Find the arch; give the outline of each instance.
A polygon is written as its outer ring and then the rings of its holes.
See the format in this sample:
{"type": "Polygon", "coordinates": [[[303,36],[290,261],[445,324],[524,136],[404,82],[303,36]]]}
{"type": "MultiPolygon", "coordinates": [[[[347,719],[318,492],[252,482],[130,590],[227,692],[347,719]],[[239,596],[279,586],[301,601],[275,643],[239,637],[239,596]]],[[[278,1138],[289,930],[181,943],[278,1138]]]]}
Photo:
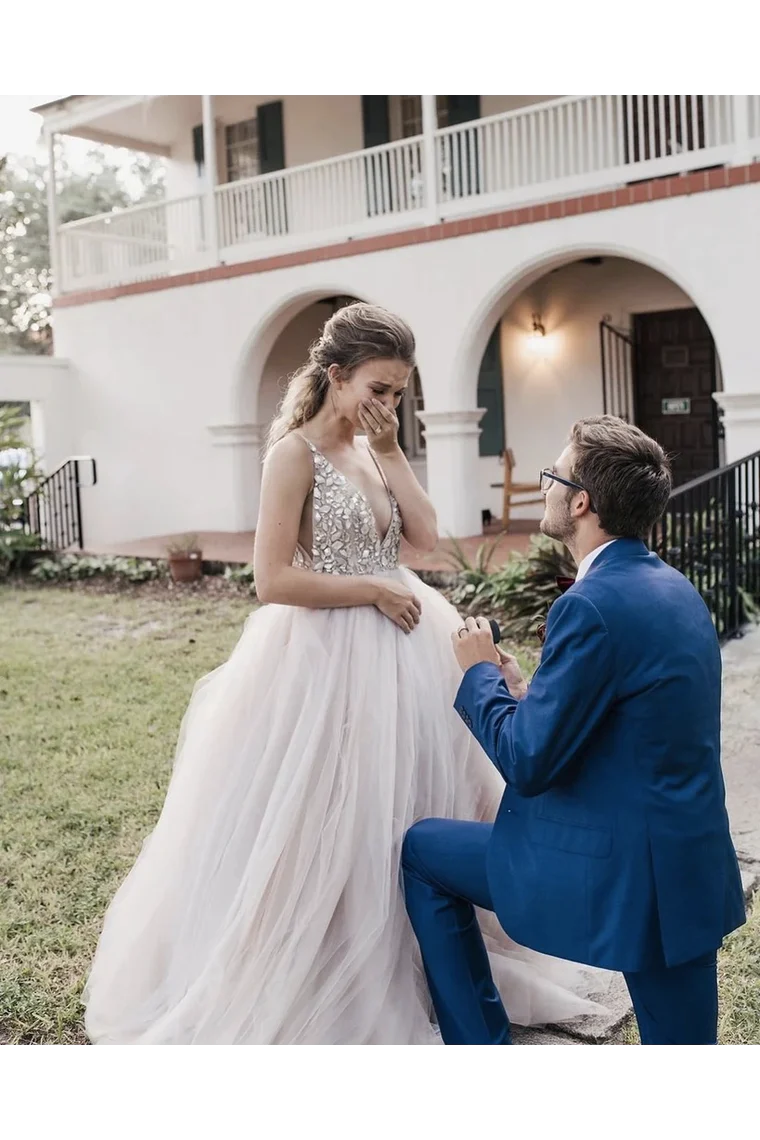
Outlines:
{"type": "MultiPolygon", "coordinates": [[[[268,389],[262,383],[272,354],[281,338],[296,319],[313,306],[332,297],[351,297],[388,308],[378,297],[368,295],[366,290],[348,286],[346,281],[327,280],[323,284],[295,289],[279,297],[276,302],[263,312],[248,335],[239,353],[234,370],[233,408],[236,422],[242,430],[242,442],[252,445],[235,447],[232,460],[232,477],[235,500],[235,513],[241,530],[254,530],[257,520],[262,458],[262,446],[266,426],[274,409],[266,409],[268,389]]],[[[417,462],[418,473],[424,483],[426,472],[424,455],[413,453],[409,457],[417,462]]]]}
{"type": "Polygon", "coordinates": [[[454,372],[455,382],[460,386],[459,395],[462,407],[472,407],[475,403],[478,369],[489,339],[498,320],[523,292],[553,270],[588,257],[616,257],[646,266],[668,279],[685,293],[700,311],[708,325],[715,341],[718,358],[721,355],[712,320],[695,291],[685,279],[662,260],[638,249],[612,242],[568,245],[526,260],[499,279],[471,314],[455,353],[454,372]]]}
{"type": "MultiPolygon", "coordinates": [[[[239,423],[258,423],[259,389],[263,370],[267,360],[278,339],[296,317],[312,305],[333,296],[351,296],[395,312],[414,327],[414,321],[391,299],[385,299],[366,289],[345,281],[329,279],[320,284],[293,289],[278,298],[269,308],[264,311],[246,337],[240,350],[233,371],[233,407],[239,423]]],[[[424,368],[417,367],[422,397],[426,400],[424,368]]]]}
{"type": "MultiPolygon", "coordinates": [[[[317,287],[295,289],[281,297],[268,309],[260,317],[244,342],[235,367],[235,406],[239,423],[258,423],[260,386],[262,374],[267,360],[278,339],[295,317],[311,306],[332,296],[357,296],[356,290],[347,286],[345,282],[333,282],[317,287]]],[[[362,295],[361,299],[373,304],[380,304],[374,299],[362,295]]]]}

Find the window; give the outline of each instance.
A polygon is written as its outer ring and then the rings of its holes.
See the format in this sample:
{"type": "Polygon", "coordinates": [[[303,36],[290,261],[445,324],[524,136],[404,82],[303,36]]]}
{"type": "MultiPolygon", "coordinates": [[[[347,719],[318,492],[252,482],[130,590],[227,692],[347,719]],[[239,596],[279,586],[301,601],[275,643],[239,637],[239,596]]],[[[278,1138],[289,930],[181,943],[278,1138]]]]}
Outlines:
{"type": "Polygon", "coordinates": [[[415,369],[409,385],[409,389],[399,406],[398,416],[400,425],[399,432],[399,441],[404,452],[409,460],[424,457],[426,451],[426,445],[423,426],[415,412],[424,410],[424,402],[418,373],[415,369]]]}
{"type": "MultiPolygon", "coordinates": [[[[401,128],[401,138],[408,138],[422,134],[422,106],[421,95],[401,95],[400,100],[401,128]]],[[[436,98],[437,108],[437,125],[440,130],[449,124],[449,115],[448,96],[439,94],[436,98]]]]}
{"type": "Polygon", "coordinates": [[[258,119],[255,118],[225,127],[225,150],[227,181],[233,182],[254,177],[260,174],[258,128],[258,119]]]}

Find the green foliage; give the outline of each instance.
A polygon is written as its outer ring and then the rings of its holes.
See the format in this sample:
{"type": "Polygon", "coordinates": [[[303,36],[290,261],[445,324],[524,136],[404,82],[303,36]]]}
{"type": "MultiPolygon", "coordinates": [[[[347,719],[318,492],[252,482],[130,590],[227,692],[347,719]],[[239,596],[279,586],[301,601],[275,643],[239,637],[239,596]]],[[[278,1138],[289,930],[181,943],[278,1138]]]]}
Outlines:
{"type": "MultiPolygon", "coordinates": [[[[0,352],[46,354],[52,352],[52,336],[50,319],[52,278],[50,264],[46,186],[47,168],[36,159],[13,156],[0,157],[0,352]]],[[[84,172],[71,169],[62,151],[58,158],[57,202],[60,224],[158,199],[163,196],[163,167],[159,160],[143,156],[135,157],[130,173],[139,187],[137,193],[131,192],[120,169],[102,148],[93,148],[88,157],[88,169],[84,172]]]]}
{"type": "Polygon", "coordinates": [[[202,553],[201,547],[198,535],[194,533],[188,533],[177,537],[173,539],[166,544],[166,552],[169,557],[186,557],[192,555],[198,555],[202,553]]]}
{"type": "Polygon", "coordinates": [[[32,565],[43,549],[43,544],[39,535],[26,533],[22,530],[0,531],[0,580],[7,578],[10,574],[25,571],[32,565]]]}
{"type": "Polygon", "coordinates": [[[24,406],[18,403],[6,402],[0,404],[0,454],[6,450],[13,449],[22,449],[28,446],[27,432],[28,422],[28,405],[24,406]]]}
{"type": "Polygon", "coordinates": [[[116,581],[120,580],[126,583],[139,583],[158,579],[166,573],[165,566],[157,562],[130,557],[108,556],[97,557],[93,556],[82,557],[71,554],[66,554],[56,558],[44,559],[36,563],[31,571],[31,576],[40,581],[56,582],[75,581],[100,577],[116,581]]]}
{"type": "Polygon", "coordinates": [[[715,599],[725,598],[734,584],[739,598],[739,624],[760,622],[760,594],[756,588],[760,578],[760,551],[750,509],[742,508],[737,492],[737,508],[733,513],[723,497],[711,497],[700,511],[687,511],[676,516],[668,513],[656,535],[655,548],[660,556],[680,570],[692,583],[712,610],[715,599]]]}
{"type": "Polygon", "coordinates": [[[250,593],[255,594],[255,587],[253,567],[251,563],[241,567],[226,566],[224,573],[225,580],[236,584],[248,586],[250,593]]]}
{"type": "Polygon", "coordinates": [[[575,564],[563,546],[543,536],[533,536],[527,555],[513,553],[504,565],[494,570],[489,569],[498,542],[482,546],[471,564],[456,543],[452,560],[459,572],[459,579],[452,596],[455,605],[464,607],[473,614],[483,613],[499,619],[506,634],[519,639],[531,637],[539,624],[545,620],[551,603],[560,595],[555,578],[575,575],[575,564]]]}
{"type": "Polygon", "coordinates": [[[0,404],[0,534],[7,530],[21,528],[24,520],[24,499],[34,488],[41,478],[41,474],[28,440],[29,419],[25,409],[20,404],[0,404]]]}

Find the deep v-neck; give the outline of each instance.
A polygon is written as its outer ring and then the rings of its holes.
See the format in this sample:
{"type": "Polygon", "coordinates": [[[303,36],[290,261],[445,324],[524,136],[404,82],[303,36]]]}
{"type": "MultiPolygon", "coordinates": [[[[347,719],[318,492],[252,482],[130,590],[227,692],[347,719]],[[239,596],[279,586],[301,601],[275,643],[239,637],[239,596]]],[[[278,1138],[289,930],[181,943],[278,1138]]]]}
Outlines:
{"type": "Polygon", "coordinates": [[[318,448],[303,435],[301,437],[313,452],[317,454],[343,481],[350,488],[361,497],[368,509],[370,514],[379,549],[383,548],[393,527],[394,517],[397,505],[383,472],[377,460],[368,446],[367,450],[380,475],[388,500],[391,511],[389,522],[384,535],[381,536],[376,515],[368,496],[318,448]]]}

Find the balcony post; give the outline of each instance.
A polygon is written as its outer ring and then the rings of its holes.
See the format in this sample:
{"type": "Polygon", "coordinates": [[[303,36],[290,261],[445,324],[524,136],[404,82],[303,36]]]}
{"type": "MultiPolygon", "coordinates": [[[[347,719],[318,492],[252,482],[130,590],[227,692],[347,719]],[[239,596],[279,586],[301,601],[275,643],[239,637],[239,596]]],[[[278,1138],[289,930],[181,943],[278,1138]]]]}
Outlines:
{"type": "Polygon", "coordinates": [[[54,132],[45,130],[44,136],[47,149],[48,161],[47,186],[46,185],[49,239],[49,254],[52,282],[51,293],[54,297],[59,295],[63,292],[62,269],[60,249],[56,186],[56,136],[54,132]]]}
{"type": "Polygon", "coordinates": [[[214,116],[214,97],[210,95],[202,95],[202,116],[204,151],[204,170],[205,174],[204,197],[204,214],[206,242],[206,250],[215,265],[219,263],[219,246],[216,203],[217,167],[216,142],[216,126],[214,116]]]}
{"type": "Polygon", "coordinates": [[[732,95],[732,107],[734,142],[734,155],[729,164],[734,165],[743,165],[751,162],[754,156],[751,152],[751,146],[749,120],[749,97],[745,95],[732,95]]]}
{"type": "Polygon", "coordinates": [[[432,224],[437,220],[438,176],[436,154],[437,109],[435,95],[422,95],[423,165],[423,175],[425,191],[425,209],[432,224]]]}

